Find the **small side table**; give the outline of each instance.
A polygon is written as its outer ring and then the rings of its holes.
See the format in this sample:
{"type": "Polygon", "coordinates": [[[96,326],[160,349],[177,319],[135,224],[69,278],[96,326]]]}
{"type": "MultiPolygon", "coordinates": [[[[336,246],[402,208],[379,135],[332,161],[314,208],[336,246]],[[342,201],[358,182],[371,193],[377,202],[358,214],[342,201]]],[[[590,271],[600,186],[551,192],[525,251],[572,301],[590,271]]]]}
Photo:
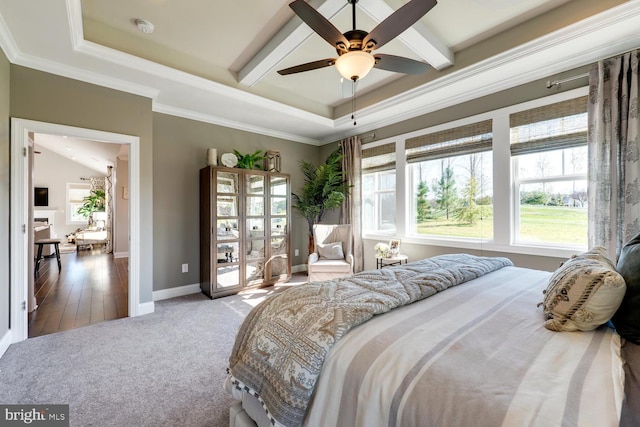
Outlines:
{"type": "Polygon", "coordinates": [[[386,267],[391,266],[399,265],[408,263],[408,256],[400,254],[393,257],[376,257],[377,266],[376,268],[378,269],[386,267]]]}

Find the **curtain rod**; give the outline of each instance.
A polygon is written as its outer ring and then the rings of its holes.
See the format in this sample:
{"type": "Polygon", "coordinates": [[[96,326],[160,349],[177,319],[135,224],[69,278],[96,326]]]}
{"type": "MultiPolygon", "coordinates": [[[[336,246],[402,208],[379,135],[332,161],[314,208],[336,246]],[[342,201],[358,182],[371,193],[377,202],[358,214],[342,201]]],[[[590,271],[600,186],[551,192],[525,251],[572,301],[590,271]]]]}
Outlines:
{"type": "Polygon", "coordinates": [[[376,136],[374,132],[373,132],[369,135],[360,137],[360,140],[363,141],[364,139],[368,139],[371,138],[372,140],[375,139],[376,136]]]}
{"type": "Polygon", "coordinates": [[[587,73],[584,73],[574,76],[563,79],[553,81],[549,80],[547,81],[546,88],[550,88],[554,86],[558,86],[564,83],[575,80],[590,76],[589,75],[588,71],[587,73]]]}

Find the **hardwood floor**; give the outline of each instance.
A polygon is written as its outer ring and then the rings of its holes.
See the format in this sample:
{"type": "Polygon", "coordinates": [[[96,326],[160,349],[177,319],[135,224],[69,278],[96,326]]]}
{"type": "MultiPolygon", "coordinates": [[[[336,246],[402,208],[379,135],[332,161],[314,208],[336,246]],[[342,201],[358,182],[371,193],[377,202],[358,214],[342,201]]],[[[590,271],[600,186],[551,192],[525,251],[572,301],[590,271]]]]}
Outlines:
{"type": "Polygon", "coordinates": [[[38,308],[28,316],[28,334],[29,338],[72,329],[98,322],[128,317],[128,258],[114,259],[112,254],[104,253],[102,248],[61,254],[62,270],[59,275],[56,257],[42,259],[34,289],[38,308]]]}

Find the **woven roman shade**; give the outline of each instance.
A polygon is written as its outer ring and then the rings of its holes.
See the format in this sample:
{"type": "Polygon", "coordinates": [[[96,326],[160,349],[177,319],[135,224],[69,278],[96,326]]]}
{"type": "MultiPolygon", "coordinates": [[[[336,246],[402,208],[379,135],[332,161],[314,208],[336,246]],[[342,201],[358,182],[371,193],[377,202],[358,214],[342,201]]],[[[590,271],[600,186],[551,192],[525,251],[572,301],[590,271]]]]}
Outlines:
{"type": "Polygon", "coordinates": [[[584,117],[587,113],[587,96],[577,98],[516,113],[510,116],[511,138],[511,156],[576,147],[587,144],[587,129],[584,117]]]}
{"type": "Polygon", "coordinates": [[[395,170],[395,142],[390,143],[371,148],[362,149],[362,173],[369,173],[390,170],[395,170]]]}
{"type": "Polygon", "coordinates": [[[405,145],[407,160],[408,163],[412,163],[437,159],[460,155],[476,153],[492,149],[492,120],[484,121],[429,134],[407,139],[405,145]]]}

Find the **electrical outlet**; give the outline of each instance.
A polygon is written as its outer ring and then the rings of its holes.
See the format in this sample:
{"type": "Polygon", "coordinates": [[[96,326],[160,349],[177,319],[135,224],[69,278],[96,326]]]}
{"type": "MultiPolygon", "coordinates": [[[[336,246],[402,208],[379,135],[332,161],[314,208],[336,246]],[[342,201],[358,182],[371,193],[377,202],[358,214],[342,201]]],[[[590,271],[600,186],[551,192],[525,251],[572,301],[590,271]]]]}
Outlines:
{"type": "Polygon", "coordinates": [[[188,271],[188,264],[182,264],[182,273],[187,273],[188,271]]]}
{"type": "Polygon", "coordinates": [[[295,256],[299,256],[299,249],[295,249],[294,254],[295,256]]]}

